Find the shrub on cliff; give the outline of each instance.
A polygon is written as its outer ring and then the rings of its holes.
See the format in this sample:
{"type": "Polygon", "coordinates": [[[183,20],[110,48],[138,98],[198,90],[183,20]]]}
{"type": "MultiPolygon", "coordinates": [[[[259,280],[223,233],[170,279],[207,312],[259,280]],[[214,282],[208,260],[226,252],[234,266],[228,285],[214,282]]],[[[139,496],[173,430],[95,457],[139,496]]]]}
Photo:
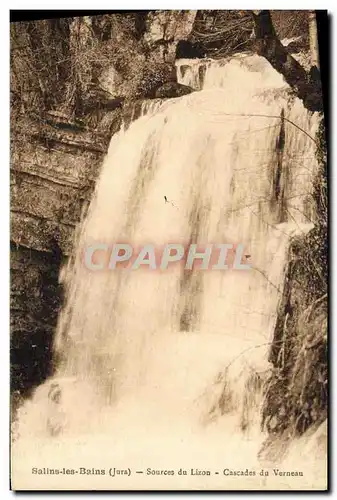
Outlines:
{"type": "Polygon", "coordinates": [[[114,14],[107,15],[12,23],[11,28],[11,105],[13,114],[30,112],[41,115],[46,111],[57,110],[72,119],[89,115],[91,111],[106,107],[109,98],[117,98],[134,99],[151,96],[160,85],[173,79],[172,66],[150,51],[141,36],[139,25],[139,15],[134,13],[114,14]]]}

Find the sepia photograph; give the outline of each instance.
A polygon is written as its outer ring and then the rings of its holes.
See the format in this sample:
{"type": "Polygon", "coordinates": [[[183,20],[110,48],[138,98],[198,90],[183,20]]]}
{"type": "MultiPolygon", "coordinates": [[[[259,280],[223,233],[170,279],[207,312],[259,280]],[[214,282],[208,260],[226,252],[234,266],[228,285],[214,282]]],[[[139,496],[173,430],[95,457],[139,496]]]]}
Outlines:
{"type": "Polygon", "coordinates": [[[328,356],[328,140],[329,16],[327,10],[160,10],[10,11],[10,489],[16,491],[328,491],[328,458],[329,369],[328,356]]]}

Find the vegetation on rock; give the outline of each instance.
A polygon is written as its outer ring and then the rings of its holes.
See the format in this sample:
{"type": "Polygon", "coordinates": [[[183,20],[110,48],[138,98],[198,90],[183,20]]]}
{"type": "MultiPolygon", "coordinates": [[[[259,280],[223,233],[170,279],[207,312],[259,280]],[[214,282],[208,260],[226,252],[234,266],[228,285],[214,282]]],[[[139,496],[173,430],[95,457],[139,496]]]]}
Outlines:
{"type": "Polygon", "coordinates": [[[328,245],[327,234],[328,218],[327,203],[328,199],[327,178],[327,159],[324,129],[324,121],[322,118],[316,139],[318,144],[317,155],[319,166],[315,182],[314,197],[316,204],[316,218],[314,227],[305,237],[298,237],[291,243],[282,300],[279,307],[273,342],[270,351],[270,359],[273,369],[265,388],[265,397],[263,407],[263,425],[269,432],[272,439],[281,437],[287,440],[296,435],[301,435],[311,427],[317,427],[327,418],[328,394],[328,344],[328,245]]]}

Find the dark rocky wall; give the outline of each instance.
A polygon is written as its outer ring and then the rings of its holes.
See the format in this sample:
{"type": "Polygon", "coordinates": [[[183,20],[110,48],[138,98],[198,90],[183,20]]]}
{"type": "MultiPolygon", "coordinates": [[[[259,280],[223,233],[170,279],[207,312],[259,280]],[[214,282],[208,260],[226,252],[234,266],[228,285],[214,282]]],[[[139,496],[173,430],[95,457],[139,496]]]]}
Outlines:
{"type": "Polygon", "coordinates": [[[52,344],[58,313],[62,304],[62,290],[58,282],[60,266],[65,263],[72,249],[75,227],[89,203],[111,136],[119,130],[124,116],[128,116],[144,97],[155,97],[156,90],[164,84],[176,80],[174,66],[176,47],[179,41],[187,37],[192,28],[196,11],[144,11],[123,16],[104,16],[20,23],[12,27],[11,58],[11,388],[17,401],[52,373],[52,344]],[[58,61],[66,58],[68,62],[60,66],[58,61]]]}
{"type": "Polygon", "coordinates": [[[58,283],[58,275],[61,262],[61,254],[42,252],[12,244],[11,251],[11,387],[13,392],[18,391],[21,395],[29,394],[30,389],[52,373],[52,344],[53,334],[62,298],[62,291],[58,283]]]}

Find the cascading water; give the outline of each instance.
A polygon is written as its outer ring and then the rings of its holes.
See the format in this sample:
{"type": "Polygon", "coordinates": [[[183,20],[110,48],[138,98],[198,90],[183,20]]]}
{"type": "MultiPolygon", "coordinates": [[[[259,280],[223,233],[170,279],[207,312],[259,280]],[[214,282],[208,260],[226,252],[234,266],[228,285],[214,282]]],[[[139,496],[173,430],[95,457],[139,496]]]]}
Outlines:
{"type": "MultiPolygon", "coordinates": [[[[241,56],[228,61],[179,61],[176,67],[179,81],[200,90],[186,96],[142,106],[141,116],[112,138],[88,213],[82,224],[73,256],[61,276],[66,288],[66,302],[60,315],[55,344],[59,365],[57,374],[37,390],[35,396],[21,408],[19,419],[19,437],[15,444],[17,477],[24,478],[23,465],[29,446],[29,458],[35,445],[36,457],[53,456],[52,465],[64,464],[77,467],[133,467],[137,470],[155,469],[202,468],[212,470],[261,468],[257,454],[265,437],[259,428],[260,382],[270,368],[267,359],[281,293],[288,245],[291,236],[308,230],[315,215],[311,195],[316,165],[314,137],[318,118],[308,113],[297,99],[292,98],[283,79],[264,59],[257,56],[241,56]],[[168,243],[243,243],[249,254],[252,268],[244,271],[230,270],[187,271],[178,265],[163,271],[150,271],[145,266],[136,271],[123,270],[91,272],[83,265],[83,250],[94,242],[108,243],[127,242],[137,247],[150,243],[160,247],[168,243]]],[[[133,476],[132,488],[203,489],[242,489],[310,487],[311,478],[275,478],[223,476],[222,472],[212,477],[157,476],[146,480],[146,473],[133,476]]],[[[85,477],[79,488],[131,488],[122,477],[102,483],[102,478],[85,477]]],[[[39,477],[39,488],[43,488],[44,477],[39,477]]]]}

